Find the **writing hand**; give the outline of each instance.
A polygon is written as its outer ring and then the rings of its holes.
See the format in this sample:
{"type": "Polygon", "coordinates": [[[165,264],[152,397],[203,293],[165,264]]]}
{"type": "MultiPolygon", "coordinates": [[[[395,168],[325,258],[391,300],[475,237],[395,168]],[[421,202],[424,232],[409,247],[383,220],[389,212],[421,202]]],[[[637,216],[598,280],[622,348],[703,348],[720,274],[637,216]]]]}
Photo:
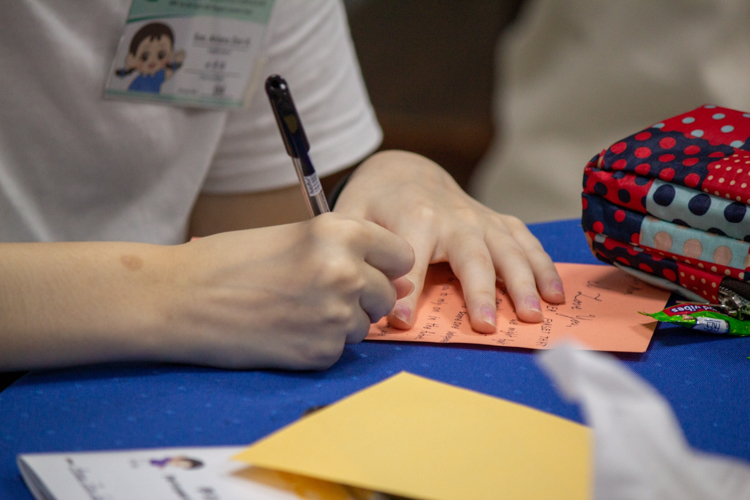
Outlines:
{"type": "Polygon", "coordinates": [[[184,263],[185,274],[179,287],[184,302],[178,307],[188,324],[175,331],[180,347],[169,354],[174,360],[230,367],[253,367],[299,369],[320,369],[328,367],[338,359],[345,343],[357,343],[367,335],[370,323],[377,321],[391,311],[396,301],[398,288],[402,295],[412,290],[407,281],[397,279],[412,269],[413,251],[406,241],[373,223],[336,214],[324,214],[309,221],[253,230],[224,233],[204,238],[178,247],[178,262],[184,263]]]}
{"type": "Polygon", "coordinates": [[[442,168],[430,160],[415,154],[397,151],[387,151],[372,156],[358,167],[337,201],[335,211],[375,222],[408,241],[415,250],[415,266],[405,277],[415,285],[412,293],[399,300],[389,317],[392,326],[408,329],[413,324],[417,302],[429,263],[448,261],[461,283],[473,330],[489,334],[495,331],[495,300],[496,278],[504,280],[519,318],[529,322],[540,322],[543,317],[540,305],[540,295],[549,302],[558,303],[564,300],[562,282],[551,260],[538,241],[519,219],[496,213],[469,197],[442,168]]]}

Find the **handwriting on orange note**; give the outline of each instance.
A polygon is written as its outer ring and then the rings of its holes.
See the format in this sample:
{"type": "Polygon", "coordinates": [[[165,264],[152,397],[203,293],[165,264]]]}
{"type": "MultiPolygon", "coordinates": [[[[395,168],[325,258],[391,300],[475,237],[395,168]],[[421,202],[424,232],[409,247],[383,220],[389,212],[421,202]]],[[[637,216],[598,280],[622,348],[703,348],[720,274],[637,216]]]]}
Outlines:
{"type": "Polygon", "coordinates": [[[420,342],[481,344],[508,347],[544,349],[564,338],[571,338],[594,350],[628,352],[645,352],[653,334],[655,324],[637,312],[662,310],[670,293],[651,286],[612,266],[555,263],[566,290],[566,303],[557,305],[543,302],[544,322],[535,324],[522,322],[516,318],[512,303],[504,288],[499,286],[497,292],[497,332],[490,335],[474,332],[471,327],[460,284],[446,263],[431,266],[419,301],[415,324],[410,330],[399,330],[390,326],[385,319],[371,326],[367,340],[407,341],[420,342]]]}

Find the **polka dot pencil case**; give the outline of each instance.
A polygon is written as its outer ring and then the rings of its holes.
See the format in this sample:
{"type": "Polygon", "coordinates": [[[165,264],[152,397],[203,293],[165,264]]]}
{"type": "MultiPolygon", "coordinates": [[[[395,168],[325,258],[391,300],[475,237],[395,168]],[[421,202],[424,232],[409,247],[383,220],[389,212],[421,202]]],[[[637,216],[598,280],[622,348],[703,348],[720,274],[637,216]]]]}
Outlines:
{"type": "Polygon", "coordinates": [[[707,105],[656,124],[614,144],[592,159],[585,168],[583,183],[583,227],[592,250],[599,259],[616,265],[652,283],[678,292],[692,300],[723,304],[734,294],[733,300],[742,301],[732,290],[750,287],[750,239],[750,113],[707,105]]]}

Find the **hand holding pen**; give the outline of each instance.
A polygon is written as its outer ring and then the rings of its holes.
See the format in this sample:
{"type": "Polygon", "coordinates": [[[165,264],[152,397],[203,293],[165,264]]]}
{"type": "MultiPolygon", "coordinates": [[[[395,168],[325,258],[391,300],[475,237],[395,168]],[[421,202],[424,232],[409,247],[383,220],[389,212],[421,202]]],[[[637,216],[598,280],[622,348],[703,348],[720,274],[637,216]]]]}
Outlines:
{"type": "MultiPolygon", "coordinates": [[[[415,251],[415,265],[407,275],[396,280],[396,288],[411,288],[412,292],[398,301],[388,318],[392,325],[401,328],[413,327],[418,298],[422,290],[429,264],[448,261],[461,282],[472,326],[477,332],[492,333],[496,330],[495,286],[497,277],[504,280],[520,320],[539,323],[543,318],[540,302],[540,295],[548,302],[557,304],[565,300],[562,283],[551,259],[525,225],[515,217],[495,213],[469,197],[445,171],[432,161],[415,154],[397,151],[387,151],[375,154],[363,162],[349,180],[337,203],[338,213],[374,222],[406,240],[415,251]]],[[[307,152],[309,147],[284,80],[273,75],[267,82],[266,87],[288,152],[293,159],[312,213],[316,215],[325,210],[314,210],[314,202],[304,180],[305,173],[314,173],[307,152]]]]}

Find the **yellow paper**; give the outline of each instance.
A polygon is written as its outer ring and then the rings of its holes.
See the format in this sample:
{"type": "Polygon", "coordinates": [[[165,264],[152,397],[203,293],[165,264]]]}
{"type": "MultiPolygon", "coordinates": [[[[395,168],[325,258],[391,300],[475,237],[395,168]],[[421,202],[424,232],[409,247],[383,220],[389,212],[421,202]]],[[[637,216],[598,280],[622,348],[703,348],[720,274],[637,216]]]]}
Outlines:
{"type": "Polygon", "coordinates": [[[265,468],[251,466],[232,473],[234,477],[242,478],[257,484],[263,484],[277,491],[281,491],[291,494],[292,498],[322,500],[357,500],[361,498],[368,498],[367,492],[361,491],[353,491],[348,487],[335,483],[313,478],[265,468]]]}
{"type": "Polygon", "coordinates": [[[258,466],[423,500],[542,499],[586,499],[592,496],[592,437],[585,426],[520,405],[402,372],[305,418],[255,443],[234,458],[258,466]]]}

